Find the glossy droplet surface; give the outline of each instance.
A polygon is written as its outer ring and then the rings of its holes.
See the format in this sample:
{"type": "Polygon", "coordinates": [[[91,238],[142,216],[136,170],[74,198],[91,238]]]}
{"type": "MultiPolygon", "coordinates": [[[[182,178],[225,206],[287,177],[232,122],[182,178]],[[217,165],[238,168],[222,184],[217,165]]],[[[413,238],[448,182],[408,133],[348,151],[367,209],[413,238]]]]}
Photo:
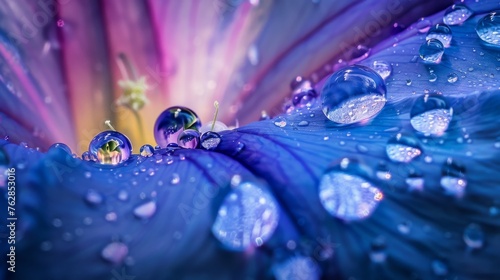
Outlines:
{"type": "Polygon", "coordinates": [[[426,94],[426,95],[419,97],[415,102],[412,107],[410,115],[410,122],[413,128],[425,135],[441,136],[447,129],[453,114],[453,110],[449,105],[446,99],[441,94],[426,94]]]}
{"type": "Polygon", "coordinates": [[[426,40],[435,39],[439,40],[446,49],[450,46],[452,38],[452,32],[448,25],[444,24],[436,24],[431,27],[428,32],[426,36],[426,40]]]}
{"type": "Polygon", "coordinates": [[[330,76],[324,86],[321,93],[322,110],[326,117],[335,123],[344,124],[350,124],[366,120],[371,118],[378,114],[385,104],[386,87],[382,77],[373,70],[367,67],[358,65],[354,65],[343,69],[330,76]]]}
{"type": "Polygon", "coordinates": [[[449,83],[453,83],[457,82],[458,78],[458,75],[454,73],[450,73],[447,77],[447,80],[449,83]]]}
{"type": "Polygon", "coordinates": [[[365,167],[350,159],[344,158],[339,165],[330,169],[322,176],[319,187],[319,194],[320,200],[324,208],[333,216],[343,220],[350,221],[363,219],[369,217],[383,198],[382,192],[370,182],[366,179],[368,172],[365,167]]]}
{"type": "Polygon", "coordinates": [[[241,251],[253,246],[260,246],[272,236],[279,220],[278,206],[275,200],[267,191],[252,183],[244,182],[233,189],[225,198],[219,209],[214,223],[212,227],[212,232],[217,239],[228,249],[237,251],[241,251]]]}
{"type": "Polygon", "coordinates": [[[273,122],[275,126],[283,128],[284,127],[287,125],[287,122],[285,118],[280,116],[278,117],[276,117],[273,121],[273,122]]]}
{"type": "Polygon", "coordinates": [[[442,176],[440,182],[441,185],[446,192],[446,193],[460,197],[464,194],[467,183],[465,172],[466,172],[465,167],[450,158],[443,164],[442,171],[442,176]]]}
{"type": "Polygon", "coordinates": [[[218,133],[210,131],[209,131],[202,134],[200,140],[201,144],[200,144],[204,149],[209,150],[213,150],[217,148],[221,141],[221,137],[218,133]]]}
{"type": "Polygon", "coordinates": [[[494,11],[485,16],[479,20],[476,26],[476,32],[480,39],[487,44],[490,44],[496,47],[500,46],[500,11],[494,11]]]}
{"type": "Polygon", "coordinates": [[[197,130],[201,128],[201,123],[198,117],[195,112],[187,108],[183,107],[179,107],[171,107],[162,112],[155,122],[154,131],[154,136],[157,143],[161,148],[165,148],[170,143],[177,143],[179,135],[182,131],[188,129],[192,129],[197,130]]]}
{"type": "Polygon", "coordinates": [[[146,157],[150,157],[154,154],[154,150],[153,146],[147,144],[142,146],[141,145],[140,152],[141,156],[146,157]]]}
{"type": "Polygon", "coordinates": [[[373,61],[372,66],[371,66],[384,80],[388,78],[391,75],[392,71],[392,66],[388,62],[380,60],[375,60],[377,61],[373,61]]]}
{"type": "Polygon", "coordinates": [[[140,205],[135,208],[134,208],[133,212],[135,216],[141,219],[146,219],[150,218],[156,213],[156,209],[157,207],[156,202],[152,201],[150,201],[140,205]]]}
{"type": "Polygon", "coordinates": [[[198,145],[200,141],[200,133],[196,130],[190,129],[186,129],[179,134],[178,141],[179,146],[183,148],[190,149],[195,149],[198,145]]]}
{"type": "Polygon", "coordinates": [[[230,129],[227,126],[227,125],[220,121],[215,121],[215,122],[214,126],[213,123],[213,122],[208,123],[202,126],[199,131],[201,132],[199,133],[204,133],[209,131],[218,132],[228,130],[230,129]],[[213,126],[213,129],[212,128],[212,124],[213,126]]]}
{"type": "Polygon", "coordinates": [[[467,246],[472,249],[479,249],[483,247],[485,238],[484,233],[482,229],[478,224],[472,223],[465,228],[463,235],[463,239],[467,246]]]}
{"type": "Polygon", "coordinates": [[[422,18],[417,22],[415,27],[416,27],[419,33],[424,33],[428,32],[432,24],[430,20],[423,18],[422,18]]]}
{"type": "Polygon", "coordinates": [[[107,261],[113,264],[118,265],[122,263],[125,259],[128,254],[128,248],[124,243],[118,242],[112,242],[105,246],[101,253],[102,258],[107,261]]]}
{"type": "Polygon", "coordinates": [[[443,22],[448,25],[459,25],[461,24],[471,17],[473,13],[467,6],[459,4],[455,4],[448,8],[445,12],[443,18],[443,22]]]}
{"type": "Polygon", "coordinates": [[[48,148],[49,151],[59,149],[71,155],[72,153],[71,149],[65,144],[63,143],[56,143],[52,145],[48,148]]]}
{"type": "Polygon", "coordinates": [[[403,162],[407,163],[411,161],[422,154],[421,148],[416,138],[399,133],[394,137],[389,140],[386,146],[386,151],[387,155],[392,161],[397,162],[403,162]]]}
{"type": "Polygon", "coordinates": [[[95,136],[92,140],[89,145],[89,152],[96,158],[98,163],[102,164],[111,165],[116,165],[125,161],[129,158],[132,151],[132,146],[130,140],[123,134],[116,131],[104,131],[95,136]]]}
{"type": "Polygon", "coordinates": [[[314,260],[308,257],[300,256],[295,256],[288,259],[283,262],[278,264],[273,267],[273,274],[277,280],[299,280],[303,279],[312,280],[320,279],[320,269],[314,260]]]}
{"type": "Polygon", "coordinates": [[[444,47],[440,40],[434,39],[428,39],[425,43],[420,46],[419,51],[420,58],[426,63],[431,64],[439,64],[441,61],[442,57],[444,53],[444,47]]]}

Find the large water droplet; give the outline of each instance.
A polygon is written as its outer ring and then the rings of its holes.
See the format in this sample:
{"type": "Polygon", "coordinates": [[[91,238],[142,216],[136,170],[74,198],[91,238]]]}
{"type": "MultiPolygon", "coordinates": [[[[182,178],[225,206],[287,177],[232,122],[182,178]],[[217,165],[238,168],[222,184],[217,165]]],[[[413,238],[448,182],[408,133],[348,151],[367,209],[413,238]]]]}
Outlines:
{"type": "Polygon", "coordinates": [[[415,158],[421,155],[421,149],[417,139],[413,137],[404,135],[399,132],[397,135],[389,140],[386,147],[386,152],[388,156],[392,161],[399,162],[403,162],[407,163],[411,161],[415,158]]]}
{"type": "Polygon", "coordinates": [[[432,39],[436,39],[440,41],[445,48],[447,48],[450,46],[452,38],[452,32],[450,28],[445,24],[436,24],[431,27],[428,32],[426,36],[426,40],[432,39]]]}
{"type": "Polygon", "coordinates": [[[459,197],[463,196],[466,186],[467,186],[467,182],[465,174],[465,167],[459,164],[449,157],[443,165],[442,170],[442,175],[440,183],[444,190],[449,194],[459,197]]]}
{"type": "Polygon", "coordinates": [[[128,160],[132,151],[132,146],[130,140],[123,134],[116,131],[104,131],[95,136],[92,140],[89,145],[89,152],[96,158],[98,163],[109,165],[116,165],[128,160]]]}
{"type": "Polygon", "coordinates": [[[421,58],[425,63],[432,64],[439,64],[441,61],[442,57],[444,53],[444,47],[440,40],[434,39],[428,39],[425,43],[420,46],[419,50],[419,54],[421,58]]]}
{"type": "Polygon", "coordinates": [[[484,43],[497,47],[500,46],[500,11],[495,11],[490,13],[484,17],[480,20],[478,22],[476,26],[476,31],[478,35],[484,43]]]}
{"type": "Polygon", "coordinates": [[[472,249],[479,249],[483,247],[485,238],[484,233],[482,229],[478,224],[472,223],[465,228],[463,235],[463,239],[467,246],[472,249]]]}
{"type": "Polygon", "coordinates": [[[201,146],[207,150],[213,150],[217,148],[221,141],[221,137],[218,133],[210,131],[206,132],[201,135],[201,146]]]}
{"type": "Polygon", "coordinates": [[[368,172],[365,167],[350,159],[344,158],[339,165],[332,168],[325,172],[321,179],[319,189],[319,194],[320,200],[324,208],[333,216],[347,221],[363,219],[370,216],[376,208],[378,204],[383,198],[382,192],[368,181],[368,172]]]}
{"type": "Polygon", "coordinates": [[[118,265],[122,263],[125,259],[128,254],[128,248],[124,243],[118,242],[113,242],[111,243],[110,243],[102,250],[101,255],[105,260],[115,265],[118,265]]]}
{"type": "Polygon", "coordinates": [[[309,280],[313,280],[320,279],[320,269],[314,260],[308,257],[300,256],[296,256],[288,259],[283,262],[278,264],[273,267],[273,274],[277,280],[302,280],[306,279],[309,280]]]}
{"type": "Polygon", "coordinates": [[[200,139],[200,133],[196,130],[190,129],[186,129],[179,134],[178,142],[179,146],[188,149],[194,149],[198,146],[200,139]]]}
{"type": "Polygon", "coordinates": [[[140,152],[141,156],[146,157],[151,157],[154,153],[154,148],[150,145],[146,144],[142,146],[141,145],[140,152]]]}
{"type": "Polygon", "coordinates": [[[157,208],[156,202],[154,201],[149,201],[134,208],[133,212],[135,216],[141,219],[148,219],[152,217],[155,213],[157,208]]]}
{"type": "Polygon", "coordinates": [[[428,135],[441,136],[447,129],[453,114],[453,109],[448,104],[447,100],[442,95],[436,94],[426,94],[418,98],[413,105],[410,115],[411,119],[410,122],[414,129],[428,136],[428,135]]]}
{"type": "Polygon", "coordinates": [[[201,123],[197,115],[191,110],[187,108],[183,107],[170,107],[160,114],[155,123],[154,136],[157,143],[161,148],[165,148],[170,143],[177,143],[178,137],[180,133],[186,129],[192,129],[197,130],[201,127],[201,123]]]}
{"type": "Polygon", "coordinates": [[[227,195],[219,209],[218,213],[212,228],[212,232],[217,239],[226,247],[231,250],[241,251],[254,246],[260,246],[272,236],[277,225],[279,217],[277,204],[274,198],[266,191],[252,183],[244,182],[236,187],[227,195]]]}
{"type": "Polygon", "coordinates": [[[386,87],[382,77],[378,75],[375,71],[367,67],[358,65],[354,65],[343,69],[335,73],[329,77],[322,90],[321,96],[322,102],[322,110],[326,117],[335,123],[344,124],[350,124],[370,119],[380,112],[385,104],[386,87]]]}
{"type": "Polygon", "coordinates": [[[443,21],[445,24],[452,25],[459,25],[466,21],[467,19],[471,17],[473,13],[467,6],[459,4],[455,4],[448,8],[445,12],[443,17],[443,21]]]}
{"type": "Polygon", "coordinates": [[[391,75],[392,71],[392,67],[388,62],[380,60],[380,61],[377,60],[372,62],[372,67],[384,80],[388,78],[391,75]]]}

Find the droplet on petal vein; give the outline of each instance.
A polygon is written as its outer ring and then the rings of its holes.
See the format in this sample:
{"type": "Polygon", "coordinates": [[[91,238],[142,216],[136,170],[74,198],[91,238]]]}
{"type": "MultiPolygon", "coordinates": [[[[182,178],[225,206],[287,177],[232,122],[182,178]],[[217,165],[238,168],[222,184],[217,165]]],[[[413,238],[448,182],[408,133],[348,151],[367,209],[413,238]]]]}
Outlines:
{"type": "Polygon", "coordinates": [[[142,219],[146,219],[150,218],[155,214],[157,206],[156,207],[156,202],[152,201],[150,201],[136,207],[133,211],[134,215],[139,218],[142,219]]]}
{"type": "Polygon", "coordinates": [[[451,25],[459,25],[466,21],[467,19],[471,17],[473,13],[467,6],[459,4],[454,4],[456,5],[453,5],[445,11],[443,18],[443,22],[446,24],[451,25]]]}
{"type": "Polygon", "coordinates": [[[145,144],[147,145],[143,145],[140,149],[140,152],[141,156],[146,157],[151,157],[154,153],[154,149],[151,145],[145,144]]]}
{"type": "Polygon", "coordinates": [[[89,145],[89,152],[96,158],[98,163],[108,165],[116,165],[121,163],[125,161],[130,157],[132,150],[132,146],[130,140],[123,134],[119,132],[108,130],[100,133],[93,138],[89,145]]]}
{"type": "Polygon", "coordinates": [[[428,39],[425,43],[420,46],[419,51],[420,58],[425,62],[423,63],[432,64],[439,64],[441,61],[442,57],[444,53],[444,47],[440,40],[434,39],[428,39]]]}
{"type": "Polygon", "coordinates": [[[484,17],[480,20],[478,22],[476,26],[476,33],[484,43],[488,44],[495,47],[500,47],[500,11],[495,11],[490,13],[484,17]]]}
{"type": "Polygon", "coordinates": [[[466,185],[467,187],[467,182],[465,174],[465,167],[461,165],[449,157],[443,165],[442,170],[442,175],[440,183],[443,188],[448,194],[453,195],[457,197],[462,197],[465,191],[466,185]]]}
{"type": "Polygon", "coordinates": [[[482,228],[477,224],[472,223],[467,226],[464,231],[463,235],[463,239],[467,246],[472,249],[479,249],[483,246],[485,237],[482,228]]]}
{"type": "Polygon", "coordinates": [[[388,78],[391,75],[392,71],[392,66],[388,62],[380,60],[381,61],[377,60],[372,62],[372,69],[374,69],[384,80],[388,78]]]}
{"type": "Polygon", "coordinates": [[[260,246],[272,236],[279,220],[279,216],[277,202],[269,193],[253,183],[245,182],[237,186],[227,195],[219,209],[218,213],[212,228],[212,233],[227,249],[237,251],[242,251],[250,247],[260,246]]]}
{"type": "Polygon", "coordinates": [[[351,221],[363,219],[369,217],[374,211],[379,203],[383,198],[382,192],[370,182],[366,179],[368,176],[368,172],[365,167],[350,159],[344,157],[339,165],[334,167],[329,170],[322,176],[319,187],[319,194],[320,200],[324,208],[333,216],[346,221],[351,221]]]}
{"type": "Polygon", "coordinates": [[[326,117],[332,121],[339,124],[351,124],[367,120],[373,117],[381,111],[385,104],[386,87],[382,77],[373,70],[367,67],[359,65],[354,65],[343,69],[335,73],[329,77],[322,90],[321,96],[322,104],[322,110],[326,117]]]}
{"type": "Polygon", "coordinates": [[[439,40],[443,45],[446,49],[450,46],[452,38],[452,32],[448,25],[444,24],[436,24],[430,28],[426,36],[426,40],[435,39],[439,40]]]}
{"type": "Polygon", "coordinates": [[[390,159],[395,162],[403,162],[407,163],[411,161],[415,158],[421,155],[422,152],[419,144],[417,139],[415,138],[398,133],[395,137],[390,139],[387,144],[386,148],[386,152],[389,158],[390,159]]]}
{"type": "Polygon", "coordinates": [[[101,256],[107,261],[113,264],[118,265],[122,263],[128,254],[128,248],[124,243],[118,242],[112,242],[105,246],[101,253],[101,256]]]}
{"type": "Polygon", "coordinates": [[[448,126],[451,121],[453,113],[453,109],[448,104],[447,100],[442,96],[438,94],[426,94],[418,98],[413,105],[410,114],[410,122],[413,128],[427,136],[431,135],[436,136],[441,136],[448,128],[448,126]]]}
{"type": "Polygon", "coordinates": [[[211,131],[207,131],[201,135],[200,142],[201,140],[201,145],[204,149],[209,150],[213,150],[217,148],[221,141],[221,137],[218,133],[211,131]]]}
{"type": "Polygon", "coordinates": [[[168,144],[173,143],[177,144],[178,138],[180,133],[187,129],[191,129],[198,130],[201,126],[201,122],[195,112],[187,108],[183,107],[170,107],[160,114],[155,123],[154,130],[154,136],[157,143],[161,148],[165,148],[168,144]]]}
{"type": "Polygon", "coordinates": [[[179,146],[183,148],[190,149],[194,149],[198,146],[200,139],[200,134],[198,131],[191,129],[186,129],[179,134],[178,141],[179,146]]]}

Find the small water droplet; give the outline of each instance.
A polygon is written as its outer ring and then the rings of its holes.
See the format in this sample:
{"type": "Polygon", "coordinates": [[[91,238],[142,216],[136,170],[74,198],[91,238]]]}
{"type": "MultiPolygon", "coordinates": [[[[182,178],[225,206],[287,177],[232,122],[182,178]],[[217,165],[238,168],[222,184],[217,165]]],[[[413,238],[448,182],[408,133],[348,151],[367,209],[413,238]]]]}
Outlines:
{"type": "Polygon", "coordinates": [[[129,193],[124,190],[120,190],[122,191],[119,191],[118,195],[118,199],[122,201],[126,201],[127,200],[129,195],[127,194],[129,193]]]}
{"type": "Polygon", "coordinates": [[[85,198],[85,199],[89,204],[94,205],[98,205],[102,203],[103,199],[102,195],[97,192],[93,190],[88,190],[86,195],[85,198]]]}
{"type": "Polygon", "coordinates": [[[286,119],[284,117],[278,116],[280,117],[275,118],[273,122],[274,122],[274,126],[275,125],[282,128],[286,126],[287,124],[286,119]]]}
{"type": "Polygon", "coordinates": [[[200,139],[200,134],[197,130],[191,129],[186,129],[179,134],[178,141],[179,146],[183,148],[190,149],[194,149],[198,146],[200,139]]]}
{"type": "Polygon", "coordinates": [[[386,102],[386,87],[383,79],[373,70],[367,67],[358,65],[354,65],[343,69],[335,73],[329,77],[322,90],[321,96],[322,102],[322,110],[326,117],[333,122],[340,124],[350,124],[364,121],[373,117],[381,111],[386,102]]]}
{"type": "Polygon", "coordinates": [[[410,174],[405,180],[406,183],[409,191],[423,191],[424,187],[424,178],[416,174],[410,174]]]}
{"type": "Polygon", "coordinates": [[[398,133],[397,135],[389,140],[386,146],[386,152],[390,160],[397,162],[403,162],[407,163],[411,161],[422,154],[421,148],[416,138],[398,133]]]}
{"type": "Polygon", "coordinates": [[[56,143],[52,145],[51,145],[48,150],[50,151],[53,150],[57,150],[59,149],[69,154],[70,155],[72,155],[72,151],[71,150],[66,144],[62,143],[56,143]]]}
{"type": "Polygon", "coordinates": [[[297,280],[301,279],[314,280],[320,280],[320,269],[314,260],[308,257],[300,256],[295,256],[287,259],[283,262],[273,266],[273,273],[276,280],[297,280]]]}
{"type": "Polygon", "coordinates": [[[352,63],[358,62],[366,58],[370,55],[371,49],[363,45],[358,45],[353,51],[352,55],[351,62],[352,63]]]}
{"type": "Polygon", "coordinates": [[[371,243],[371,245],[370,258],[372,262],[377,263],[384,263],[387,257],[386,252],[386,243],[384,238],[380,237],[376,239],[371,243]]]}
{"type": "Polygon", "coordinates": [[[135,216],[141,219],[148,219],[152,217],[155,213],[157,208],[156,202],[154,201],[149,201],[134,208],[133,212],[135,216]]]}
{"type": "Polygon", "coordinates": [[[488,45],[494,46],[496,48],[500,46],[500,11],[494,11],[485,16],[480,20],[478,22],[476,26],[476,32],[482,41],[488,45]]]}
{"type": "Polygon", "coordinates": [[[299,127],[304,127],[309,125],[309,122],[307,121],[300,121],[298,124],[299,127]]]}
{"type": "Polygon", "coordinates": [[[419,51],[420,58],[426,63],[429,64],[439,64],[441,61],[442,57],[444,53],[444,47],[441,41],[440,41],[436,39],[428,39],[425,43],[420,46],[419,51]]]}
{"type": "Polygon", "coordinates": [[[455,73],[450,73],[447,78],[447,80],[449,83],[453,83],[457,82],[458,78],[458,75],[455,73]]]}
{"type": "Polygon", "coordinates": [[[413,105],[410,115],[411,118],[410,123],[414,129],[428,136],[428,135],[441,136],[447,130],[453,114],[453,109],[448,104],[447,100],[442,95],[436,94],[426,94],[418,98],[413,105]]]}
{"type": "Polygon", "coordinates": [[[407,79],[406,81],[406,85],[409,86],[412,84],[412,80],[411,79],[407,79]]]}
{"type": "Polygon", "coordinates": [[[103,259],[113,264],[117,265],[121,264],[128,254],[128,248],[124,243],[118,242],[112,242],[105,246],[100,255],[104,258],[103,259]]]}
{"type": "Polygon", "coordinates": [[[411,228],[411,223],[408,221],[404,221],[400,223],[399,223],[397,227],[400,233],[405,235],[409,233],[411,228]]]}
{"type": "Polygon", "coordinates": [[[465,228],[463,235],[463,239],[467,246],[472,249],[479,249],[483,247],[485,237],[482,228],[478,224],[472,223],[465,228]]]}
{"type": "Polygon", "coordinates": [[[422,18],[416,23],[416,27],[419,33],[424,33],[428,32],[432,24],[430,20],[423,18],[422,18]]]}
{"type": "Polygon", "coordinates": [[[385,80],[391,75],[392,71],[392,67],[388,62],[380,60],[376,60],[375,62],[374,60],[371,67],[385,80]]]}
{"type": "Polygon", "coordinates": [[[455,4],[448,8],[445,12],[443,17],[443,21],[445,24],[452,25],[459,25],[466,21],[467,19],[471,17],[473,13],[467,6],[459,4],[455,4]]]}
{"type": "Polygon", "coordinates": [[[130,140],[123,134],[119,132],[110,130],[109,131],[105,131],[98,134],[93,138],[89,145],[89,152],[96,158],[98,163],[108,165],[115,165],[119,164],[128,160],[131,154],[132,150],[132,146],[130,140]]]}
{"type": "Polygon", "coordinates": [[[201,146],[207,150],[213,150],[217,148],[221,141],[221,137],[218,133],[211,131],[209,131],[202,134],[200,139],[201,143],[201,146]]]}
{"type": "Polygon", "coordinates": [[[452,38],[452,32],[450,28],[445,24],[436,24],[431,27],[428,32],[426,36],[426,40],[435,39],[439,40],[445,48],[449,48],[452,38]]]}
{"type": "Polygon", "coordinates": [[[140,152],[141,156],[146,157],[150,157],[154,154],[154,150],[153,146],[146,144],[142,146],[141,145],[140,152]]]}
{"type": "Polygon", "coordinates": [[[175,173],[174,174],[173,172],[172,177],[171,181],[170,181],[172,185],[176,185],[180,182],[180,178],[179,174],[175,173]]]}
{"type": "Polygon", "coordinates": [[[109,222],[113,222],[117,220],[117,214],[114,212],[110,212],[105,215],[105,220],[109,222]]]}
{"type": "Polygon", "coordinates": [[[465,191],[467,185],[467,181],[465,175],[465,167],[461,165],[449,157],[443,165],[442,170],[442,176],[440,182],[441,185],[446,192],[447,193],[458,197],[462,197],[465,191]]]}

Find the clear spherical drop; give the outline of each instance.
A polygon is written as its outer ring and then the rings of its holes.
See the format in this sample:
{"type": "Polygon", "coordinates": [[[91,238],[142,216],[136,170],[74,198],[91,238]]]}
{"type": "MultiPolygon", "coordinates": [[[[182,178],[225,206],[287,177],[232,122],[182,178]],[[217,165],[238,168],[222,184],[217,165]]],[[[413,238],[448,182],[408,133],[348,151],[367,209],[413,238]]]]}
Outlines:
{"type": "Polygon", "coordinates": [[[309,257],[301,256],[295,256],[285,260],[285,261],[273,266],[273,271],[274,277],[278,280],[300,280],[304,279],[311,280],[320,280],[321,271],[319,267],[315,261],[309,257]]]}
{"type": "Polygon", "coordinates": [[[151,157],[154,153],[154,148],[150,145],[146,144],[142,146],[141,145],[140,152],[141,156],[146,157],[151,157]]]}
{"type": "Polygon", "coordinates": [[[179,146],[183,148],[190,149],[195,149],[198,145],[200,141],[200,134],[197,130],[191,129],[186,129],[179,134],[178,141],[179,146]]]}
{"type": "Polygon", "coordinates": [[[227,249],[237,251],[242,251],[250,247],[260,246],[272,236],[278,223],[279,217],[279,209],[277,203],[270,193],[253,183],[247,182],[243,182],[232,190],[225,198],[219,209],[214,223],[212,227],[212,233],[227,249]]]}
{"type": "Polygon", "coordinates": [[[130,140],[123,134],[119,132],[115,131],[104,131],[95,136],[92,140],[89,145],[89,152],[96,158],[98,163],[106,165],[116,165],[121,163],[125,161],[130,157],[132,150],[132,146],[130,140]]]}
{"type": "Polygon", "coordinates": [[[426,36],[426,40],[435,39],[439,40],[446,49],[450,46],[452,38],[452,32],[448,25],[444,24],[436,24],[431,27],[428,32],[426,36]]]}
{"type": "Polygon", "coordinates": [[[351,221],[363,219],[369,217],[375,210],[378,204],[383,198],[383,193],[368,180],[368,172],[366,167],[351,159],[345,158],[338,165],[326,171],[320,180],[319,191],[319,198],[324,208],[333,216],[346,221],[351,221]]]}
{"type": "Polygon", "coordinates": [[[125,259],[128,254],[128,248],[124,243],[118,242],[112,242],[105,246],[101,252],[101,255],[103,259],[115,265],[118,265],[122,263],[125,259]]]}
{"type": "Polygon", "coordinates": [[[190,129],[199,130],[201,126],[201,122],[195,112],[185,107],[177,107],[171,107],[162,112],[155,122],[154,131],[154,136],[157,143],[161,148],[165,148],[170,143],[177,143],[179,135],[183,130],[190,129]]]}
{"type": "Polygon", "coordinates": [[[322,110],[326,117],[333,122],[340,124],[350,124],[368,120],[380,112],[386,103],[386,88],[383,78],[373,70],[367,67],[358,65],[354,65],[343,69],[331,75],[326,82],[321,92],[322,110]]]}
{"type": "Polygon", "coordinates": [[[55,143],[49,147],[49,151],[57,149],[59,149],[71,155],[72,155],[72,151],[71,150],[66,144],[62,143],[55,143]]]}
{"type": "Polygon", "coordinates": [[[434,39],[428,39],[425,43],[420,46],[419,51],[420,58],[426,63],[429,64],[438,64],[442,61],[441,60],[444,53],[444,47],[440,40],[434,39]]]}
{"type": "Polygon", "coordinates": [[[441,136],[447,129],[452,118],[453,110],[449,105],[446,99],[441,94],[427,94],[418,98],[413,105],[410,114],[410,122],[413,128],[427,136],[431,135],[436,136],[441,136]]]}
{"type": "Polygon", "coordinates": [[[423,18],[422,18],[416,23],[416,27],[419,33],[424,33],[428,32],[432,24],[430,20],[423,18]]]}
{"type": "Polygon", "coordinates": [[[465,174],[466,171],[464,166],[463,166],[452,159],[448,158],[446,162],[443,165],[442,170],[442,174],[440,184],[447,194],[453,195],[457,197],[462,197],[465,191],[467,184],[467,180],[465,174]]]}
{"type": "Polygon", "coordinates": [[[386,146],[386,152],[389,158],[390,159],[395,162],[402,162],[406,163],[410,162],[415,158],[422,154],[421,148],[416,138],[398,133],[397,135],[389,140],[386,146]]]}
{"type": "Polygon", "coordinates": [[[200,140],[200,144],[204,149],[209,150],[213,150],[217,148],[221,141],[221,136],[217,133],[215,132],[209,131],[202,134],[200,140]]]}
{"type": "Polygon", "coordinates": [[[388,62],[380,60],[373,61],[371,68],[377,72],[384,80],[388,78],[391,75],[392,71],[392,66],[388,62]]]}
{"type": "Polygon", "coordinates": [[[467,246],[472,249],[479,249],[483,247],[484,243],[485,236],[481,226],[477,225],[479,224],[472,223],[465,228],[463,235],[463,239],[467,246]]]}
{"type": "Polygon", "coordinates": [[[485,16],[479,20],[476,26],[476,33],[484,43],[491,45],[495,47],[500,47],[500,11],[494,11],[485,16]]]}
{"type": "Polygon", "coordinates": [[[443,18],[443,22],[448,25],[459,25],[466,21],[468,19],[473,15],[473,13],[467,6],[459,4],[455,4],[448,8],[445,12],[443,18]]]}

